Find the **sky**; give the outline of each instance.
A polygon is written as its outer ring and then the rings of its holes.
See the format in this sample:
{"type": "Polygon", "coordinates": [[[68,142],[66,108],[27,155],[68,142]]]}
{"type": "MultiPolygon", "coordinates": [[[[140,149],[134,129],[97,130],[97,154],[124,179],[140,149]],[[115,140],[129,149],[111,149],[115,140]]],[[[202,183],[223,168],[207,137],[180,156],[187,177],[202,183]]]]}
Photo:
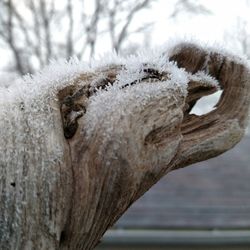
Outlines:
{"type": "Polygon", "coordinates": [[[238,17],[242,17],[250,19],[250,7],[246,9],[246,0],[203,0],[202,2],[207,9],[211,10],[212,14],[210,15],[198,15],[186,14],[182,15],[177,19],[168,20],[169,11],[166,11],[170,8],[169,6],[171,1],[160,0],[159,4],[155,5],[155,9],[154,10],[156,14],[155,17],[156,18],[155,27],[152,37],[155,37],[152,42],[155,44],[160,44],[166,41],[166,34],[168,34],[172,37],[178,36],[181,37],[191,37],[203,41],[211,43],[220,43],[225,46],[230,48],[228,41],[225,41],[225,32],[233,29],[238,17]],[[164,30],[166,32],[161,32],[164,30]]]}

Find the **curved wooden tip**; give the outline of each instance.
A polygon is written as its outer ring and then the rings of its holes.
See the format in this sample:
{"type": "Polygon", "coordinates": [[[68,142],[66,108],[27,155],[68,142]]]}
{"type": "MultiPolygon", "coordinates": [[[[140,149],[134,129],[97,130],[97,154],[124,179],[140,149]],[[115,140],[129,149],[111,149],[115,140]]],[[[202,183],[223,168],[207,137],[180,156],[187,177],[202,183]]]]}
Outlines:
{"type": "MultiPolygon", "coordinates": [[[[245,129],[247,125],[250,103],[250,74],[249,69],[245,63],[239,59],[229,55],[225,55],[218,52],[202,48],[196,45],[187,43],[178,45],[174,48],[169,60],[176,61],[178,66],[193,74],[199,71],[204,71],[216,79],[219,83],[220,87],[223,91],[220,99],[214,110],[207,114],[199,116],[186,114],[184,118],[181,131],[182,131],[183,139],[180,150],[173,162],[175,168],[183,167],[193,163],[217,156],[222,153],[231,148],[239,142],[244,135],[245,129]]],[[[192,99],[193,92],[189,92],[187,100],[192,99]]],[[[198,100],[196,97],[195,102],[198,100]]]]}

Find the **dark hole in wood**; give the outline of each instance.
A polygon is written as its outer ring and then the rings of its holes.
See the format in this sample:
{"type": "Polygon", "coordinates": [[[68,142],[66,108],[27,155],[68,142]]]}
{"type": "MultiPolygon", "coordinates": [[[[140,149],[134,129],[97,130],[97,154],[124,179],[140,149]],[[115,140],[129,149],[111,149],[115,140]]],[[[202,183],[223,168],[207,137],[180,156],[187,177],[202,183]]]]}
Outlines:
{"type": "Polygon", "coordinates": [[[77,130],[78,127],[78,123],[76,122],[71,124],[69,125],[71,126],[65,126],[64,129],[64,135],[66,139],[68,139],[72,138],[75,134],[77,130]]]}
{"type": "Polygon", "coordinates": [[[60,236],[60,240],[59,244],[62,245],[66,240],[66,235],[65,231],[62,231],[60,236]]]}
{"type": "Polygon", "coordinates": [[[14,187],[16,186],[16,183],[15,182],[11,182],[10,185],[14,187]]]}

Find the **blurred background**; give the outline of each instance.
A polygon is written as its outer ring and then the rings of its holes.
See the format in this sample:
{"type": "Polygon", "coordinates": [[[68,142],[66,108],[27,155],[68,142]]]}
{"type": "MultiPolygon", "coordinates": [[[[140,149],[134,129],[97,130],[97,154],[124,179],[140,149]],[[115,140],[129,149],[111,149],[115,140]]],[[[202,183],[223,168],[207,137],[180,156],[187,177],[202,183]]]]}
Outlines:
{"type": "MultiPolygon", "coordinates": [[[[6,85],[25,74],[33,74],[49,64],[51,60],[66,59],[73,57],[88,61],[92,58],[100,58],[110,51],[114,51],[123,55],[133,54],[142,46],[148,48],[163,44],[172,39],[192,39],[215,46],[222,46],[250,60],[250,0],[244,0],[143,0],[0,0],[0,84],[6,85]]],[[[158,183],[131,207],[127,212],[104,237],[98,249],[239,249],[250,249],[250,138],[247,134],[243,141],[230,151],[220,157],[172,172],[158,183]]],[[[202,114],[210,111],[218,100],[220,92],[202,100],[194,108],[193,113],[202,114]]]]}

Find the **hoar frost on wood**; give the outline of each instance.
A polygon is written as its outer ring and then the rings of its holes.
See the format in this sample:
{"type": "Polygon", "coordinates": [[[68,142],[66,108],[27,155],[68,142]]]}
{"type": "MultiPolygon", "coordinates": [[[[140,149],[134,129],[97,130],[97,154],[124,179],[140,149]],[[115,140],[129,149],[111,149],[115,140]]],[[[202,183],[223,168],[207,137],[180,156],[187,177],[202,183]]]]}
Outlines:
{"type": "Polygon", "coordinates": [[[124,212],[137,199],[164,175],[172,170],[216,156],[233,147],[243,137],[248,117],[250,97],[250,76],[247,63],[239,58],[223,52],[187,43],[183,43],[152,51],[143,51],[134,56],[123,58],[113,55],[98,62],[92,62],[88,65],[73,59],[68,62],[55,62],[35,76],[28,76],[10,85],[0,86],[0,132],[0,249],[93,249],[98,243],[103,234],[124,212]],[[214,93],[221,88],[223,93],[216,109],[207,114],[199,116],[189,114],[192,108],[201,97],[214,93]]]}

